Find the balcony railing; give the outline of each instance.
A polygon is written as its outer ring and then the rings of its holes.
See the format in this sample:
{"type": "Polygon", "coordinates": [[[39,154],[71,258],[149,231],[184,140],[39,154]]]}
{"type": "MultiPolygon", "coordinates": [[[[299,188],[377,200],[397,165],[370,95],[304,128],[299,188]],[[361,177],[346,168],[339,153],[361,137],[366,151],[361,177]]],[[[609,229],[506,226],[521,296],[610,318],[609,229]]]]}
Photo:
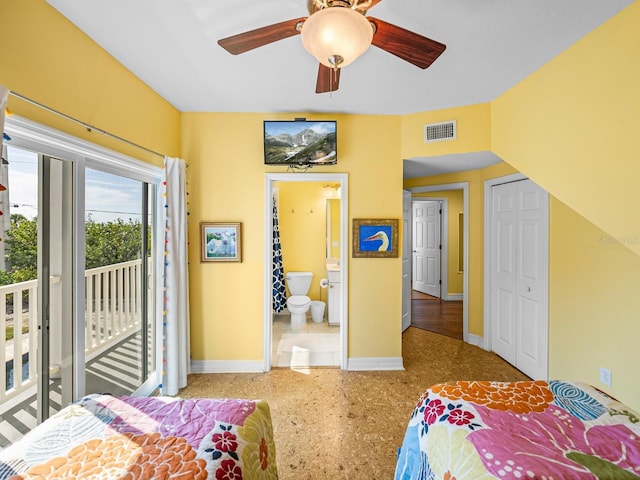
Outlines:
{"type": "MultiPolygon", "coordinates": [[[[92,269],[85,271],[85,286],[86,298],[85,317],[86,321],[85,336],[85,362],[95,358],[140,328],[141,320],[142,302],[141,259],[92,269]]],[[[5,351],[5,361],[0,363],[0,379],[5,379],[0,388],[0,405],[34,388],[37,380],[37,280],[33,280],[0,287],[0,352],[5,351]],[[10,330],[13,330],[13,338],[8,339],[10,330]]],[[[52,283],[60,280],[52,277],[52,283]]],[[[55,321],[52,313],[51,324],[55,321]]]]}

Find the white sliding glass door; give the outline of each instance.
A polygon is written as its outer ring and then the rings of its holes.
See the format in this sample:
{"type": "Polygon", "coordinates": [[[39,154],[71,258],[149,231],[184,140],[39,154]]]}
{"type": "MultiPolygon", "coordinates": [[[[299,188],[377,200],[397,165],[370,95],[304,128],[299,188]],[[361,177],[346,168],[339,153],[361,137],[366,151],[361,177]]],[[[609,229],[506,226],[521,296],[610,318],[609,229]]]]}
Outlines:
{"type": "Polygon", "coordinates": [[[158,347],[161,317],[155,309],[157,285],[154,259],[157,231],[157,189],[162,177],[161,169],[112,152],[25,120],[12,117],[5,126],[12,139],[4,149],[0,166],[0,351],[6,358],[0,365],[5,381],[0,387],[0,449],[19,439],[38,423],[68,404],[90,393],[140,395],[151,394],[161,381],[158,347]]]}
{"type": "Polygon", "coordinates": [[[153,363],[155,344],[151,286],[148,281],[151,267],[151,230],[153,205],[149,194],[150,186],[145,182],[86,168],[85,213],[86,316],[86,393],[107,392],[120,395],[130,395],[138,389],[155,369],[153,363]]]}

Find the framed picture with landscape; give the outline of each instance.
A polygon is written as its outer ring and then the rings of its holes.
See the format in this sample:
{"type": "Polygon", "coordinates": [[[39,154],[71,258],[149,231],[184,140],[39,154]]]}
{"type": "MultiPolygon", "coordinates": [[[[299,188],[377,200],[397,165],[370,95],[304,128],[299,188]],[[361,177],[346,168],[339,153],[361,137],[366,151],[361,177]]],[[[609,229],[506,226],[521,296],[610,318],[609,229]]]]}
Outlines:
{"type": "Polygon", "coordinates": [[[234,223],[203,222],[200,224],[201,232],[201,262],[241,262],[241,224],[236,222],[234,223]]]}
{"type": "Polygon", "coordinates": [[[353,219],[353,228],[352,235],[353,243],[352,256],[355,258],[361,257],[378,258],[394,258],[398,257],[398,219],[353,219]]]}

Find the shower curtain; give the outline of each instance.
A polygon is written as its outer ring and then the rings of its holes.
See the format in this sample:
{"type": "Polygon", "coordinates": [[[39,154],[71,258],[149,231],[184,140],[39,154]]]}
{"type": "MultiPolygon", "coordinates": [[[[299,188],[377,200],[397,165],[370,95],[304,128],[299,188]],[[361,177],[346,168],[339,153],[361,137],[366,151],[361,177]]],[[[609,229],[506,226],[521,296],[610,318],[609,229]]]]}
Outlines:
{"type": "Polygon", "coordinates": [[[272,306],[275,313],[283,311],[286,306],[286,293],[284,279],[284,274],[280,238],[278,216],[277,200],[274,195],[273,200],[273,238],[272,247],[273,253],[272,266],[273,270],[272,275],[272,306]]]}

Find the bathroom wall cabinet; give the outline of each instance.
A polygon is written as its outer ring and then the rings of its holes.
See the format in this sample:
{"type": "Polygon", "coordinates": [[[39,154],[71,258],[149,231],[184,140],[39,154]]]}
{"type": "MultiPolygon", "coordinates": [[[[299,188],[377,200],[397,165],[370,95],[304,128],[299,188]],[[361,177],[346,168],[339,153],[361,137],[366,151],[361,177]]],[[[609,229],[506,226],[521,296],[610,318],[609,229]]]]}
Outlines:
{"type": "Polygon", "coordinates": [[[328,321],[330,325],[340,325],[341,321],[342,304],[341,283],[341,272],[338,270],[328,270],[328,277],[329,282],[328,293],[328,321]]]}

